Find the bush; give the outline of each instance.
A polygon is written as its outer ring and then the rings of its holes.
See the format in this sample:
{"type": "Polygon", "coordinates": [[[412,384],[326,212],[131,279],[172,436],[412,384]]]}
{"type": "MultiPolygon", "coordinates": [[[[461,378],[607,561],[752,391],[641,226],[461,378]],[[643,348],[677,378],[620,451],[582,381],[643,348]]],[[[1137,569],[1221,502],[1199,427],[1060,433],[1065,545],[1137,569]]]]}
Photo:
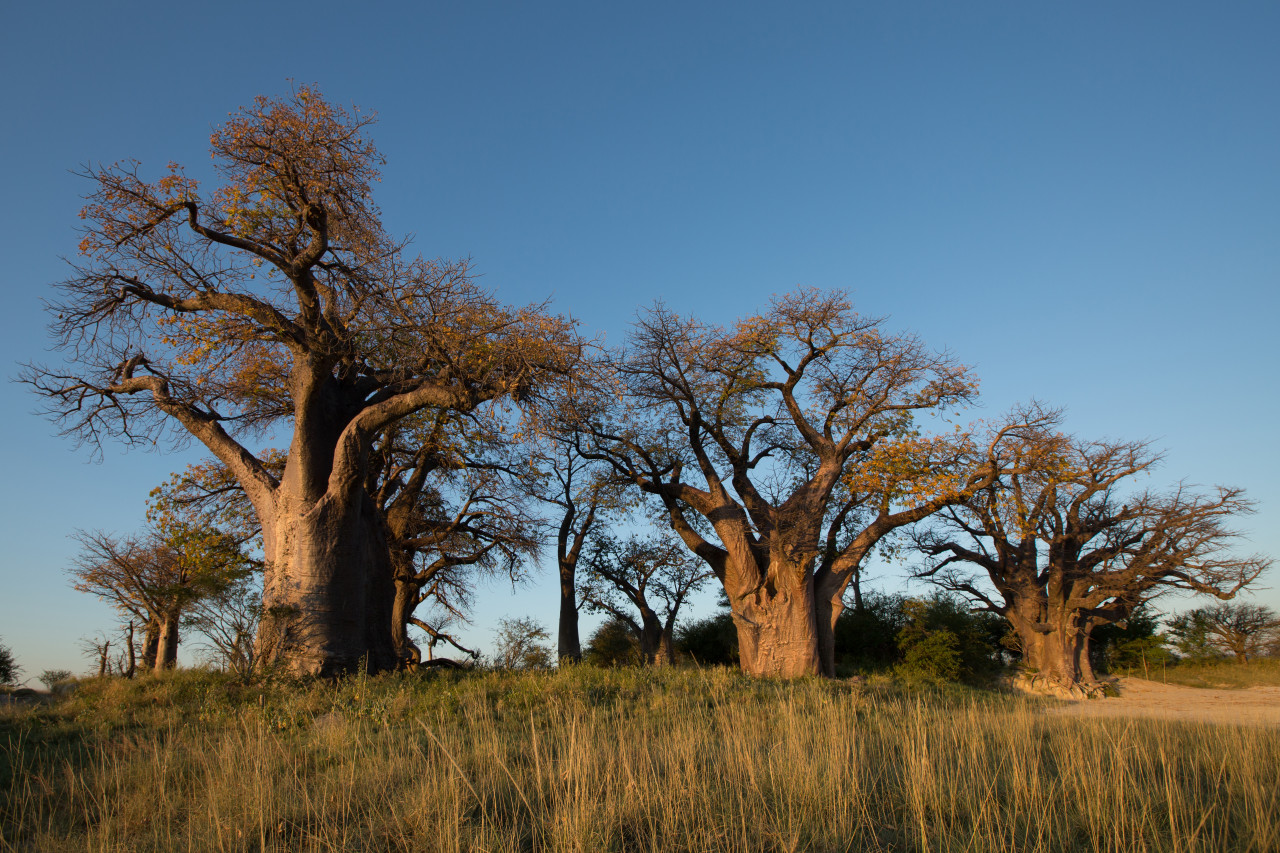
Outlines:
{"type": "Polygon", "coordinates": [[[919,679],[937,681],[959,681],[963,671],[959,638],[949,630],[944,628],[923,633],[906,641],[903,647],[903,658],[898,667],[899,673],[910,680],[919,679]]]}
{"type": "Polygon", "coordinates": [[[1096,673],[1116,672],[1123,670],[1157,667],[1173,662],[1174,658],[1165,646],[1165,637],[1157,632],[1158,617],[1146,607],[1138,606],[1123,624],[1109,624],[1093,629],[1090,639],[1090,663],[1096,673]]]}
{"type": "Polygon", "coordinates": [[[58,669],[59,670],[44,670],[38,677],[39,681],[44,684],[47,689],[52,690],[57,685],[69,681],[73,679],[73,675],[70,671],[58,669]]]}
{"type": "Polygon", "coordinates": [[[639,645],[630,627],[622,620],[614,618],[603,622],[591,636],[584,654],[584,662],[604,667],[612,667],[638,664],[640,660],[639,645]]]}
{"type": "Polygon", "coordinates": [[[494,666],[500,669],[547,669],[551,667],[554,655],[547,643],[552,635],[532,618],[500,619],[496,640],[496,646],[493,660],[494,666]]]}
{"type": "Polygon", "coordinates": [[[678,626],[675,633],[674,642],[678,654],[686,656],[701,665],[737,665],[739,661],[737,631],[730,613],[721,613],[708,618],[678,626]]]}
{"type": "Polygon", "coordinates": [[[988,678],[999,669],[1003,661],[1001,642],[1008,629],[1004,619],[991,613],[970,611],[965,602],[952,596],[940,594],[927,599],[908,599],[901,604],[905,622],[897,636],[897,643],[903,658],[897,669],[901,675],[932,680],[973,681],[988,678]]]}
{"type": "Polygon", "coordinates": [[[21,672],[21,668],[17,663],[11,650],[0,642],[0,685],[12,686],[16,685],[18,676],[21,672]]]}
{"type": "Polygon", "coordinates": [[[896,638],[906,623],[903,607],[905,600],[904,596],[869,592],[862,596],[862,608],[846,608],[836,621],[834,642],[837,669],[846,673],[888,670],[901,660],[902,655],[896,638]]]}

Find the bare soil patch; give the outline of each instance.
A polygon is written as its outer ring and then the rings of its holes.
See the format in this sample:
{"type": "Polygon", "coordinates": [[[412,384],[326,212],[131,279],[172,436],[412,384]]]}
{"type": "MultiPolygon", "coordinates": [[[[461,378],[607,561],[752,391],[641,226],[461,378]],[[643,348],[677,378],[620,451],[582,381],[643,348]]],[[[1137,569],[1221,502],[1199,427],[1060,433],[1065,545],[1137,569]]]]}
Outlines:
{"type": "Polygon", "coordinates": [[[1168,684],[1130,677],[1118,679],[1119,696],[1085,701],[1064,701],[1048,710],[1051,714],[1092,717],[1127,717],[1172,719],[1180,721],[1275,726],[1280,728],[1280,686],[1259,686],[1246,689],[1207,689],[1168,684]]]}

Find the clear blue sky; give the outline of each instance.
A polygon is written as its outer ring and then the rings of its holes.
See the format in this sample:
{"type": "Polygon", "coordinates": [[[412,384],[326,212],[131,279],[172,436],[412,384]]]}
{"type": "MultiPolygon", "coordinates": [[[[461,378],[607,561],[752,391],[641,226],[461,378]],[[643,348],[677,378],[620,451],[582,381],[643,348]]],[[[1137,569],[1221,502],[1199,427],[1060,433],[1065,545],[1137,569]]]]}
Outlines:
{"type": "MultiPolygon", "coordinates": [[[[3,277],[0,352],[9,377],[48,346],[41,303],[73,252],[84,181],[69,173],[80,164],[134,157],[152,171],[175,159],[202,174],[210,128],[256,95],[286,92],[288,79],[317,83],[328,98],[379,112],[375,137],[388,160],[379,197],[392,232],[413,232],[424,255],[473,256],[488,286],[513,304],[546,299],[618,342],[637,307],[660,297],[676,310],[727,321],[798,285],[851,289],[857,305],[978,366],[989,413],[1033,397],[1068,408],[1070,429],[1088,437],[1155,438],[1169,453],[1154,481],[1241,484],[1261,503],[1247,548],[1280,556],[1280,455],[1276,451],[1280,218],[1280,5],[1273,3],[686,3],[80,3],[8,4],[0,44],[3,277]]],[[[108,608],[68,588],[64,574],[75,528],[133,531],[141,524],[147,490],[199,454],[107,450],[101,464],[53,434],[24,385],[5,383],[4,394],[0,634],[31,676],[50,666],[84,670],[76,640],[116,621],[108,608]]],[[[514,596],[499,587],[485,593],[473,639],[484,646],[496,616],[530,614],[554,625],[555,589],[547,582],[514,596]]],[[[1259,598],[1280,607],[1274,589],[1259,598]]]]}

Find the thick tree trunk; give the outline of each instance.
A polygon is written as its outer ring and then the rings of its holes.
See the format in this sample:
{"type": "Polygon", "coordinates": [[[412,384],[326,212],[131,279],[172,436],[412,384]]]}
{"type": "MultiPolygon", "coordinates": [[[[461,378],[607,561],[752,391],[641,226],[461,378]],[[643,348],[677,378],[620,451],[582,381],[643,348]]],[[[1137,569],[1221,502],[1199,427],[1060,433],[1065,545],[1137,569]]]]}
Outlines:
{"type": "Polygon", "coordinates": [[[397,658],[392,636],[392,612],[395,595],[390,552],[374,505],[361,488],[347,501],[328,493],[306,511],[275,518],[269,532],[264,524],[269,566],[264,574],[263,617],[257,641],[258,655],[265,664],[280,663],[294,674],[328,677],[359,670],[378,671],[394,668],[397,658]]]}
{"type": "Polygon", "coordinates": [[[395,586],[391,622],[392,643],[395,650],[398,668],[410,667],[421,660],[421,652],[409,637],[408,628],[417,604],[417,600],[422,584],[414,580],[411,574],[406,575],[401,566],[397,566],[395,573],[395,586]]]}
{"type": "Polygon", "coordinates": [[[640,651],[642,662],[646,665],[656,665],[662,651],[663,627],[661,622],[652,610],[644,609],[641,613],[641,630],[639,638],[640,651]]]}
{"type": "Polygon", "coordinates": [[[141,662],[144,669],[154,670],[156,667],[161,628],[159,620],[153,617],[146,624],[141,662]]]}
{"type": "Polygon", "coordinates": [[[559,565],[560,603],[558,629],[558,655],[560,662],[581,662],[582,656],[579,628],[579,615],[576,590],[576,563],[561,559],[559,565]]]}
{"type": "Polygon", "coordinates": [[[671,625],[662,630],[661,636],[657,653],[654,662],[654,666],[672,666],[675,662],[675,655],[673,637],[673,629],[671,625]]]}
{"type": "Polygon", "coordinates": [[[1102,696],[1102,686],[1095,677],[1089,658],[1089,633],[1080,623],[1080,619],[1070,614],[1048,614],[1048,618],[1039,620],[1012,611],[1008,616],[1020,638],[1026,672],[1024,676],[1035,690],[1078,698],[1102,696]]]}
{"type": "Polygon", "coordinates": [[[156,651],[155,650],[153,669],[158,673],[164,670],[172,669],[176,667],[178,645],[179,641],[179,612],[173,611],[165,615],[159,626],[156,651]]]}
{"type": "Polygon", "coordinates": [[[763,589],[739,598],[730,597],[733,619],[738,632],[740,665],[743,671],[754,676],[790,678],[821,674],[823,670],[819,652],[817,615],[811,583],[770,593],[763,589]]]}

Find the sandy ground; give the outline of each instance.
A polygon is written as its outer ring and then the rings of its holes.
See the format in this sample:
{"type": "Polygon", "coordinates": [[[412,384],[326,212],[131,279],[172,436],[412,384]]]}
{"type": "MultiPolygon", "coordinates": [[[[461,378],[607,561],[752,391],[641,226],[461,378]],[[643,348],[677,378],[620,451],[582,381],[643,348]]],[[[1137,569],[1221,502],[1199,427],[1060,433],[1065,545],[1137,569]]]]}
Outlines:
{"type": "Polygon", "coordinates": [[[1087,701],[1066,701],[1049,709],[1047,713],[1094,717],[1101,716],[1173,719],[1180,721],[1280,726],[1280,686],[1257,687],[1246,689],[1202,689],[1122,677],[1119,681],[1120,696],[1087,701]]]}

